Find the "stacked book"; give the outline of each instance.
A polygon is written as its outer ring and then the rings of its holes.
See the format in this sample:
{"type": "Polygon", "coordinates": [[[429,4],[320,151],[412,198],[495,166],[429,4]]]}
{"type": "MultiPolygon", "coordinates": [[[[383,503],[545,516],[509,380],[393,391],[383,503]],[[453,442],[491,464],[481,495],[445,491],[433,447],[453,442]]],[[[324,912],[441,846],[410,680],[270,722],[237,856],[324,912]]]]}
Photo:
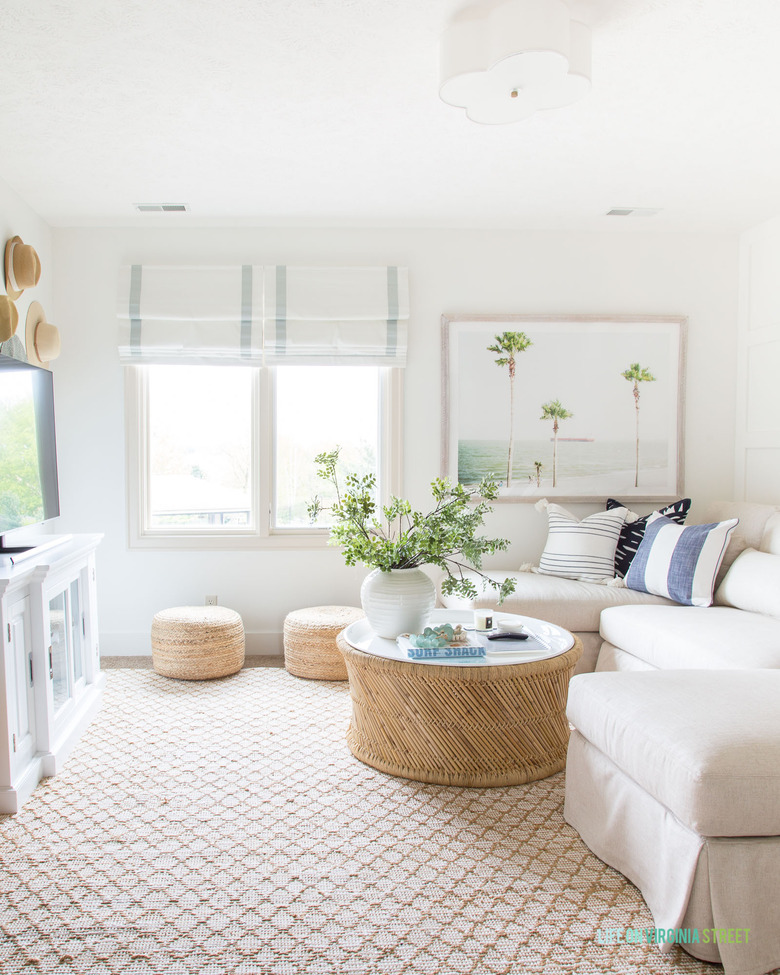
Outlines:
{"type": "Polygon", "coordinates": [[[410,660],[447,659],[454,662],[485,657],[486,653],[485,647],[473,633],[468,632],[463,634],[459,640],[451,642],[444,646],[422,647],[416,645],[414,637],[408,634],[402,634],[397,639],[397,644],[405,653],[410,660]]]}

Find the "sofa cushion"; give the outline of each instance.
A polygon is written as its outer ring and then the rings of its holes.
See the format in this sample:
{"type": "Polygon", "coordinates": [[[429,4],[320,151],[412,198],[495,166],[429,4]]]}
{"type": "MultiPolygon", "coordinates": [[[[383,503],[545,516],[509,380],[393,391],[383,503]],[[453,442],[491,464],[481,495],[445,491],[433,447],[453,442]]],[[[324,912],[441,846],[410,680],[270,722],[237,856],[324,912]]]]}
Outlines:
{"type": "Polygon", "coordinates": [[[624,507],[609,511],[597,512],[580,520],[566,509],[556,504],[548,503],[546,507],[548,518],[548,537],[539,564],[539,573],[586,581],[596,581],[614,578],[615,573],[614,564],[615,552],[621,528],[628,512],[624,507]]]}
{"type": "MultiPolygon", "coordinates": [[[[692,511],[688,523],[700,524],[719,522],[733,518],[739,518],[739,523],[732,533],[716,579],[716,588],[720,585],[729,567],[742,551],[749,547],[766,551],[773,551],[763,545],[770,524],[780,525],[777,520],[778,507],[769,505],[746,502],[718,501],[705,506],[701,512],[697,510],[692,511]]],[[[774,554],[780,554],[780,549],[774,554]]]]}
{"type": "MultiPolygon", "coordinates": [[[[615,553],[615,574],[621,578],[625,576],[643,538],[648,520],[651,515],[639,516],[629,511],[625,522],[621,529],[615,553]]],[[[678,524],[684,524],[691,502],[691,498],[685,498],[659,509],[657,513],[666,517],[678,524]]],[[[625,506],[619,501],[609,498],[606,504],[607,511],[625,506]]]]}
{"type": "Polygon", "coordinates": [[[646,532],[626,577],[626,585],[630,588],[667,597],[682,604],[704,607],[711,605],[716,575],[737,520],[733,519],[715,524],[681,527],[657,512],[648,517],[646,532]]]}
{"type": "Polygon", "coordinates": [[[715,605],[707,610],[695,607],[667,606],[625,606],[606,609],[601,615],[600,632],[606,641],[659,669],[730,669],[780,668],[780,619],[715,605]]]}
{"type": "MultiPolygon", "coordinates": [[[[504,572],[492,570],[486,574],[492,579],[501,582],[510,577],[516,580],[516,589],[498,608],[494,590],[488,589],[475,601],[465,600],[461,597],[439,594],[443,606],[452,609],[470,608],[475,606],[497,608],[506,613],[531,616],[551,622],[573,632],[598,632],[601,612],[608,607],[631,605],[666,607],[672,608],[675,604],[659,597],[622,588],[542,575],[535,572],[504,572]]],[[[481,584],[476,574],[466,573],[480,590],[481,584]]]]}
{"type": "Polygon", "coordinates": [[[731,566],[716,593],[715,602],[720,605],[730,606],[750,612],[780,617],[780,555],[771,554],[748,548],[740,554],[731,566]]]}
{"type": "Polygon", "coordinates": [[[780,709],[780,671],[730,673],[690,671],[642,673],[604,673],[580,675],[571,679],[567,715],[580,734],[685,824],[703,836],[780,836],[780,709]]]}
{"type": "Polygon", "coordinates": [[[760,545],[760,551],[762,552],[780,556],[780,513],[775,513],[767,520],[761,540],[760,545]]]}

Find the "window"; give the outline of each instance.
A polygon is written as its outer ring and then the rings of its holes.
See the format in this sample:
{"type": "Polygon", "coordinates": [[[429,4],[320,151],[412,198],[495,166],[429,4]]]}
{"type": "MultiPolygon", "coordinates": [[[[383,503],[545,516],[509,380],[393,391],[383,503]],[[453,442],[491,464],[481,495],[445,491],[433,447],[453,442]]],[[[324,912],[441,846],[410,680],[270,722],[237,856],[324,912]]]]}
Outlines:
{"type": "MultiPolygon", "coordinates": [[[[317,476],[313,458],[320,452],[339,446],[344,470],[363,475],[372,473],[380,480],[378,457],[380,406],[380,370],[373,367],[334,367],[285,366],[275,369],[274,528],[306,528],[309,524],[306,506],[316,493],[326,506],[335,499],[330,486],[317,476]]],[[[318,522],[323,526],[329,524],[326,511],[318,522]]]]}
{"type": "Polygon", "coordinates": [[[315,454],[340,446],[345,470],[376,474],[381,499],[398,492],[399,468],[398,420],[401,397],[401,370],[366,366],[282,366],[147,365],[126,367],[130,544],[146,547],[309,547],[327,542],[327,514],[311,527],[305,507],[316,493],[329,504],[328,485],[316,476],[315,454]]]}
{"type": "Polygon", "coordinates": [[[151,365],[147,367],[148,411],[148,478],[146,506],[147,526],[152,529],[183,529],[224,527],[251,528],[256,520],[252,502],[252,446],[253,440],[252,407],[256,370],[221,367],[151,365]]]}

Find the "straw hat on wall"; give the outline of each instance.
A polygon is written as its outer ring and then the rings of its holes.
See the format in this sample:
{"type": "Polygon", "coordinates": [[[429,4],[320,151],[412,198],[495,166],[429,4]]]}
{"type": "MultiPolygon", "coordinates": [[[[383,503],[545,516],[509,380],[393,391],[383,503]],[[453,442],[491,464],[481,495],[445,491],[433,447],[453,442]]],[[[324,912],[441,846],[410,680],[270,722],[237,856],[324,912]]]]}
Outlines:
{"type": "Polygon", "coordinates": [[[5,252],[5,272],[6,290],[9,297],[15,300],[19,298],[25,289],[33,287],[38,283],[41,273],[40,261],[36,251],[31,245],[25,245],[19,236],[15,236],[7,242],[5,252]]]}
{"type": "Polygon", "coordinates": [[[61,343],[59,329],[46,320],[46,314],[40,303],[36,301],[29,306],[26,321],[26,348],[28,361],[35,365],[47,367],[50,361],[58,357],[60,353],[61,343]]]}
{"type": "Polygon", "coordinates": [[[13,301],[6,295],[0,295],[0,342],[6,342],[15,334],[18,324],[18,311],[13,301]]]}

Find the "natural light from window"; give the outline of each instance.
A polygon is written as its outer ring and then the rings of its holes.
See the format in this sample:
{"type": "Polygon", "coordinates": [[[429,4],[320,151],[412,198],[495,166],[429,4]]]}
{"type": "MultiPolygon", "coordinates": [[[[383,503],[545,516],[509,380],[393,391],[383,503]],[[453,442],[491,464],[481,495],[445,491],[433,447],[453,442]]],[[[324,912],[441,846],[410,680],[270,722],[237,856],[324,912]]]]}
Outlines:
{"type": "MultiPolygon", "coordinates": [[[[285,366],[276,368],[275,385],[275,442],[274,529],[311,528],[305,505],[317,494],[326,506],[335,499],[327,484],[316,476],[314,456],[340,446],[341,471],[362,475],[373,473],[378,477],[378,460],[380,401],[380,369],[373,367],[334,367],[285,366]]],[[[326,527],[330,521],[325,510],[315,527],[326,527]]]]}
{"type": "Polygon", "coordinates": [[[149,437],[149,501],[148,524],[152,529],[217,530],[252,527],[252,388],[254,370],[247,368],[211,366],[153,366],[148,367],[149,437]]]}

